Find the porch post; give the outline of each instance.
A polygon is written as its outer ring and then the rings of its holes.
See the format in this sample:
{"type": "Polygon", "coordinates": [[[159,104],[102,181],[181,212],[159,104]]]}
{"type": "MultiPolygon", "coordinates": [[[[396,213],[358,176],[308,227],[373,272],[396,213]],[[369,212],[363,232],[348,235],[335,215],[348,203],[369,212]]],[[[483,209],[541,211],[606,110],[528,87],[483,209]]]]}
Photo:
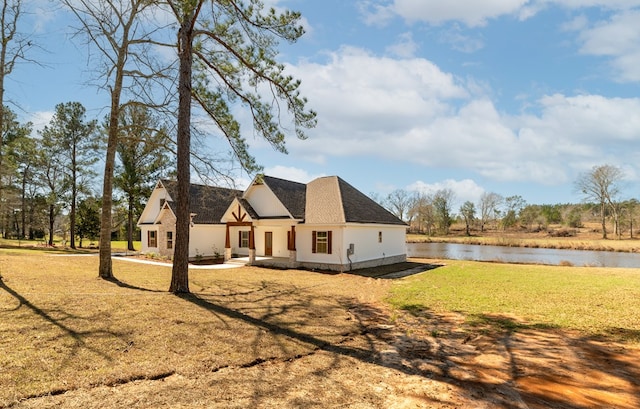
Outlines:
{"type": "Polygon", "coordinates": [[[226,227],[225,246],[225,252],[224,257],[225,261],[227,261],[231,259],[231,251],[230,236],[230,232],[229,225],[230,224],[226,223],[226,227]]]}
{"type": "Polygon", "coordinates": [[[296,251],[296,236],[295,225],[293,226],[291,226],[291,245],[290,249],[294,251],[296,251]]]}
{"type": "Polygon", "coordinates": [[[296,241],[296,237],[295,226],[291,226],[291,231],[289,235],[290,242],[288,248],[289,246],[289,265],[292,269],[297,267],[297,260],[296,241]]]}
{"type": "Polygon", "coordinates": [[[253,224],[251,224],[249,239],[249,264],[252,265],[255,263],[256,253],[255,245],[254,228],[253,224]]]}

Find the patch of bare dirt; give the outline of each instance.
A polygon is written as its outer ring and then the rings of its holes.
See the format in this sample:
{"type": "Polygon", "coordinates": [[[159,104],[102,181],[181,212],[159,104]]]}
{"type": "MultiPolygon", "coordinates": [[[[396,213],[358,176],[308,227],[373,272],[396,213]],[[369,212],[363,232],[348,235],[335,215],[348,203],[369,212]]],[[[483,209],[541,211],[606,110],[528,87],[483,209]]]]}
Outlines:
{"type": "MultiPolygon", "coordinates": [[[[498,330],[493,327],[477,328],[466,325],[464,316],[456,314],[425,314],[418,316],[403,314],[390,324],[380,317],[368,317],[367,325],[387,349],[379,351],[384,366],[402,369],[406,373],[413,373],[449,386],[441,400],[448,403],[442,407],[528,408],[532,409],[553,408],[620,408],[630,409],[640,407],[640,347],[594,339],[573,332],[541,329],[498,330]]],[[[497,321],[518,320],[512,317],[495,317],[497,321]]],[[[428,401],[425,405],[415,407],[434,407],[428,401]]],[[[411,382],[412,378],[406,378],[402,383],[411,382]]],[[[420,384],[413,378],[418,391],[420,384]]]]}

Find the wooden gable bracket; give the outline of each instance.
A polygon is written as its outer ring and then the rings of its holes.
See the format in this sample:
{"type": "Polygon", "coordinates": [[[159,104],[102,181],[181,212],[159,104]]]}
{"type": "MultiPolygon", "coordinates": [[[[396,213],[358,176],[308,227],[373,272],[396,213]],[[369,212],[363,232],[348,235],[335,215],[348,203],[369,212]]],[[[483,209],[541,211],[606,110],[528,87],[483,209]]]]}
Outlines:
{"type": "Polygon", "coordinates": [[[233,217],[236,219],[236,222],[243,222],[247,215],[247,213],[242,214],[242,209],[240,204],[238,204],[238,214],[237,214],[234,212],[232,212],[233,217]],[[237,215],[241,215],[241,217],[239,216],[237,215]]]}

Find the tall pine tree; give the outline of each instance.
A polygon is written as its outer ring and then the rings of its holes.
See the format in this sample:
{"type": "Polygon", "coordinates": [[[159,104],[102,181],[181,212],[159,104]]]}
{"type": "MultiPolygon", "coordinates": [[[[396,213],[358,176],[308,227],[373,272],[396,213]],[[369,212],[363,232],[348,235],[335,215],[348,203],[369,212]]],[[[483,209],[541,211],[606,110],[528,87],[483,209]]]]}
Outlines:
{"type": "Polygon", "coordinates": [[[237,104],[244,106],[253,120],[254,131],[279,151],[285,153],[285,134],[280,121],[286,116],[290,119],[297,137],[305,139],[305,130],[316,125],[316,113],[305,108],[307,101],[299,92],[300,82],[285,73],[284,65],[276,61],[279,40],[294,42],[305,32],[299,23],[300,13],[288,11],[278,12],[273,8],[265,10],[263,0],[167,0],[178,24],[178,48],[179,70],[178,85],[177,168],[176,239],[170,292],[189,293],[188,275],[190,155],[191,133],[191,109],[194,102],[211,120],[228,142],[235,157],[247,172],[255,172],[259,169],[240,130],[240,124],[233,114],[232,107],[237,104]]]}

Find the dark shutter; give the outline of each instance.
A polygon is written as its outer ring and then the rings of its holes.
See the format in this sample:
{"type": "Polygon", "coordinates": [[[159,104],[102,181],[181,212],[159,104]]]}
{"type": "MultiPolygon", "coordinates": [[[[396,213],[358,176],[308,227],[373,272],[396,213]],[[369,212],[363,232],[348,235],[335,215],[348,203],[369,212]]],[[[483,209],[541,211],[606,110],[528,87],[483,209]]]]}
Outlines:
{"type": "Polygon", "coordinates": [[[239,235],[238,246],[240,249],[242,246],[242,231],[239,231],[239,235]]]}
{"type": "Polygon", "coordinates": [[[317,233],[316,231],[312,231],[312,253],[316,253],[316,239],[317,233]]]}
{"type": "Polygon", "coordinates": [[[327,234],[327,254],[332,254],[332,231],[328,231],[327,234]]]}

